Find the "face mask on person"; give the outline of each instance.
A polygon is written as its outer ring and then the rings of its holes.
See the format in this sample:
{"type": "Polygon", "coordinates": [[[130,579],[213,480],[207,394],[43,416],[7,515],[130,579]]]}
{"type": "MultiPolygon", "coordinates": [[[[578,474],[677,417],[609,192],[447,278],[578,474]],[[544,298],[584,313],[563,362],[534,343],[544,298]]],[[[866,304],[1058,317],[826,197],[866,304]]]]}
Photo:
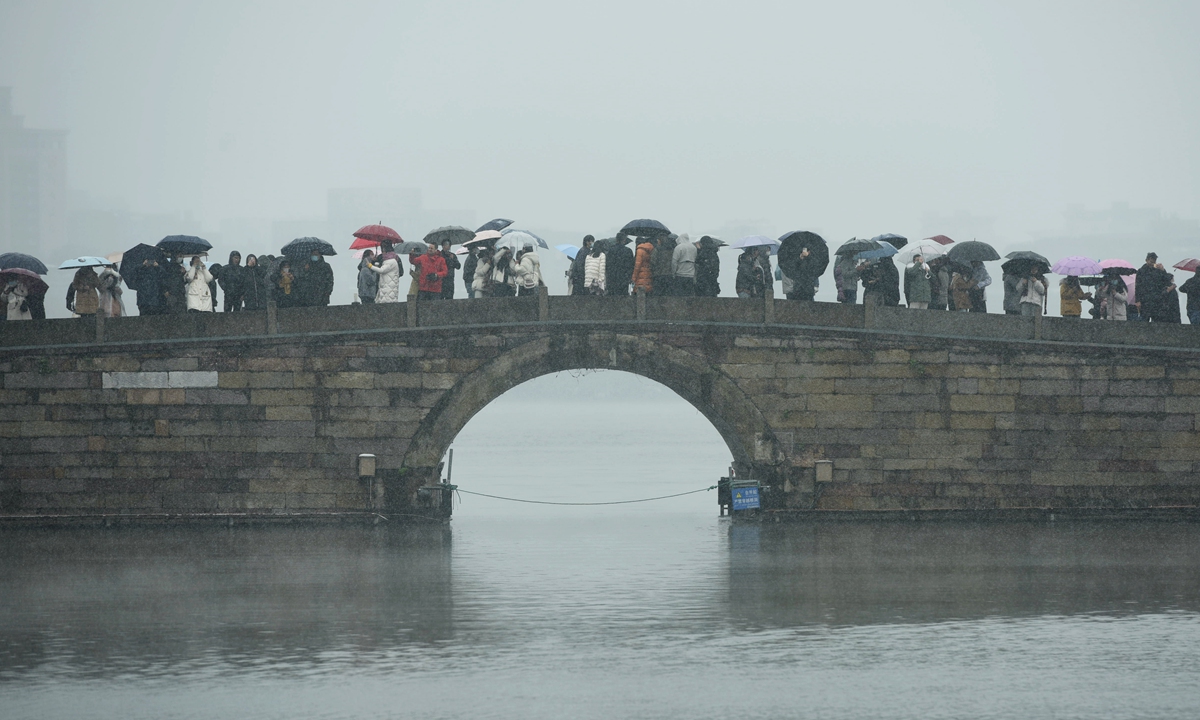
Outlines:
{"type": "Polygon", "coordinates": [[[318,262],[321,256],[317,255],[311,255],[310,260],[314,262],[318,262]]]}

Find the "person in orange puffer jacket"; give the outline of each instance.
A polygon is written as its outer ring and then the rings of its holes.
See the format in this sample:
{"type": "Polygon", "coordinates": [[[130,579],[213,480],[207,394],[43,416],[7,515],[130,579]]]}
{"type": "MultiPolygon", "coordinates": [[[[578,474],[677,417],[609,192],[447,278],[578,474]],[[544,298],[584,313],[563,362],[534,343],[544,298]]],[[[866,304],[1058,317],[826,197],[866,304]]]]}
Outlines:
{"type": "Polygon", "coordinates": [[[639,243],[636,248],[634,269],[632,279],[635,294],[639,288],[644,290],[646,294],[651,294],[653,286],[650,262],[654,247],[653,243],[649,238],[639,239],[639,243]]]}

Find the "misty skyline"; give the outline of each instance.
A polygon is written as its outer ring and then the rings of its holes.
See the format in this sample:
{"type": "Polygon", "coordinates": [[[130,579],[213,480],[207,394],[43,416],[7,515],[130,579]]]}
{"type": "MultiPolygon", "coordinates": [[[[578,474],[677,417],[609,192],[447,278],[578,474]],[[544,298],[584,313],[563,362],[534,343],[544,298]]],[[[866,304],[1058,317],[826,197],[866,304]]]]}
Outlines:
{"type": "Polygon", "coordinates": [[[889,231],[916,235],[927,217],[964,214],[991,219],[991,241],[1003,247],[1062,229],[1068,205],[1101,211],[1117,200],[1190,219],[1199,216],[1200,144],[1193,129],[1200,51],[1192,41],[1200,10],[1190,4],[869,4],[818,6],[624,3],[570,9],[551,2],[475,3],[68,3],[0,2],[0,85],[13,85],[14,106],[31,127],[68,128],[68,184],[75,191],[143,213],[188,213],[209,229],[233,218],[323,218],[330,187],[420,188],[428,207],[471,208],[477,218],[513,216],[529,227],[607,234],[631,217],[652,216],[689,233],[751,222],[768,235],[803,226],[835,241],[889,231]]]}

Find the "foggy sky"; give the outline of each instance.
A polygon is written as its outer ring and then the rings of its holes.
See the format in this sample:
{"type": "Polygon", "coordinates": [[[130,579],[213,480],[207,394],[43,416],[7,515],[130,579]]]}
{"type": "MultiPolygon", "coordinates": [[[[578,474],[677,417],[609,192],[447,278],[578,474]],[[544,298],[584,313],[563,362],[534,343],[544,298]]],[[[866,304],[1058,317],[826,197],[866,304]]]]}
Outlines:
{"type": "Polygon", "coordinates": [[[1197,134],[1200,6],[1194,3],[701,3],[609,2],[584,4],[529,0],[501,2],[69,2],[0,0],[0,84],[14,85],[14,104],[29,126],[69,128],[69,176],[72,187],[148,212],[189,211],[213,227],[227,217],[324,217],[327,188],[353,186],[420,187],[428,206],[472,208],[479,217],[518,217],[539,226],[605,233],[633,217],[651,216],[692,232],[734,221],[752,222],[769,234],[803,226],[840,238],[891,231],[914,235],[923,213],[961,210],[996,218],[996,234],[1007,237],[1053,227],[1068,202],[1100,207],[1118,199],[1194,217],[1200,214],[1200,138],[1197,134]]]}

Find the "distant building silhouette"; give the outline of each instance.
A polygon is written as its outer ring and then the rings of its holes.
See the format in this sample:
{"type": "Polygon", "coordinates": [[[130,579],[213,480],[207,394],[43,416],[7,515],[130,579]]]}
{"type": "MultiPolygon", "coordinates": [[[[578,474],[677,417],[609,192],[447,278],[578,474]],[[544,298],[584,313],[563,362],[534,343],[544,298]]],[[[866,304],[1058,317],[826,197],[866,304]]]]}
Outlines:
{"type": "Polygon", "coordinates": [[[12,114],[12,87],[0,87],[0,251],[16,250],[49,255],[52,259],[67,241],[66,131],[24,128],[24,117],[12,114]]]}

